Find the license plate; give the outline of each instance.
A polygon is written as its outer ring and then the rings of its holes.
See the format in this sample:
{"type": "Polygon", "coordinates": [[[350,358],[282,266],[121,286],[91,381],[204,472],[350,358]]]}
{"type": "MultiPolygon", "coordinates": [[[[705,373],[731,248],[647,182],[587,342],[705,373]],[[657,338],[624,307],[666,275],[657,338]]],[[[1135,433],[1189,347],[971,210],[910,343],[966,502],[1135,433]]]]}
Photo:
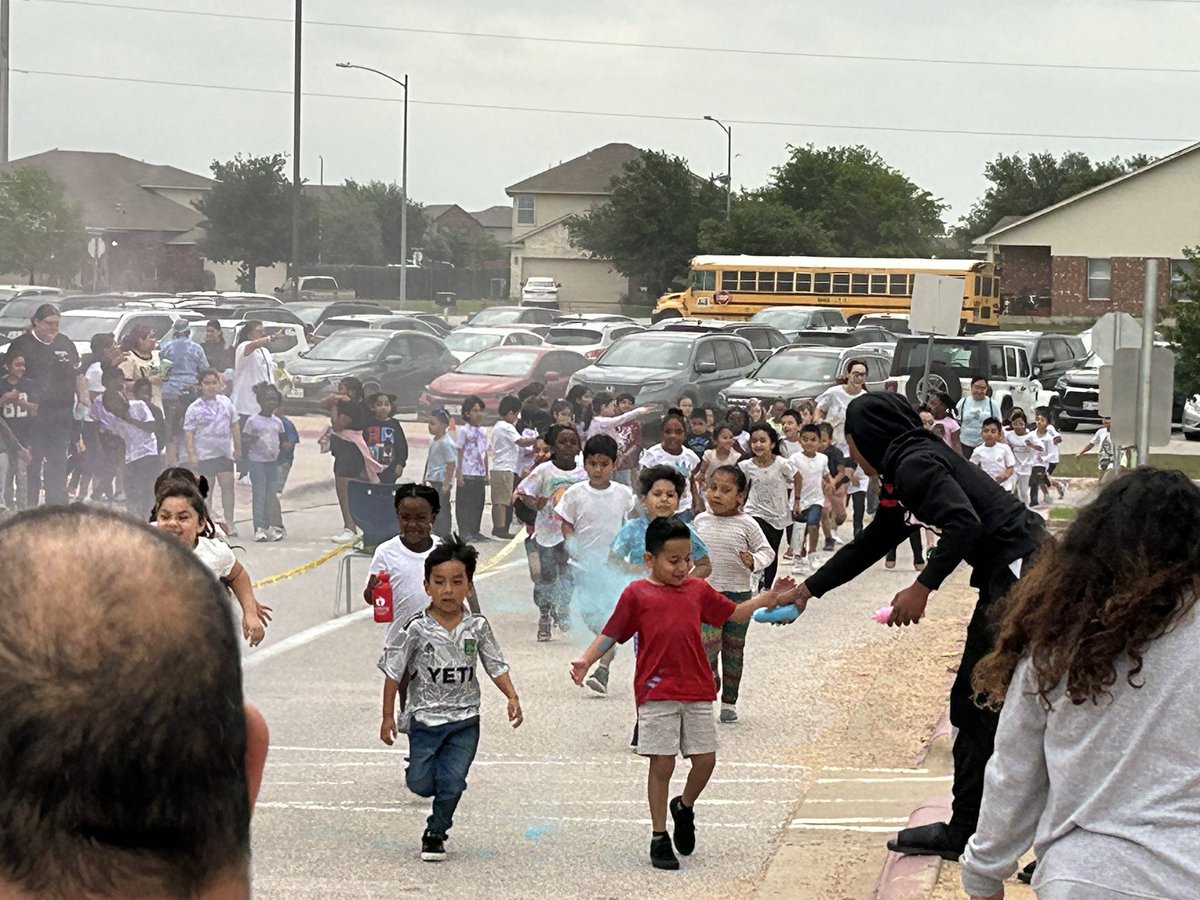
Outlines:
{"type": "Polygon", "coordinates": [[[304,396],[304,392],[302,388],[297,386],[286,386],[283,391],[285,398],[298,399],[302,399],[304,396]]]}
{"type": "Polygon", "coordinates": [[[1082,404],[1082,409],[1089,411],[1098,411],[1099,407],[1099,401],[1084,401],[1082,404]]]}

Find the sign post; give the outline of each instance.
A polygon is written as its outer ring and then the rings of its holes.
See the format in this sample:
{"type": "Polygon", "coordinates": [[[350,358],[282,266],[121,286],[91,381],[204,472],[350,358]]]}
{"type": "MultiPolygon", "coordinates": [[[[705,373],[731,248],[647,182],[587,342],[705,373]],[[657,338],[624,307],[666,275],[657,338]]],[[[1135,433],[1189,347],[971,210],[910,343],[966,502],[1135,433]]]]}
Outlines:
{"type": "Polygon", "coordinates": [[[957,335],[960,328],[965,278],[918,273],[915,277],[909,317],[910,331],[914,333],[928,333],[923,374],[916,393],[921,399],[928,390],[935,336],[957,335]]]}
{"type": "Polygon", "coordinates": [[[98,289],[98,274],[100,257],[103,256],[106,250],[106,245],[102,237],[94,236],[88,240],[87,250],[89,255],[93,260],[93,293],[96,293],[98,289]]]}

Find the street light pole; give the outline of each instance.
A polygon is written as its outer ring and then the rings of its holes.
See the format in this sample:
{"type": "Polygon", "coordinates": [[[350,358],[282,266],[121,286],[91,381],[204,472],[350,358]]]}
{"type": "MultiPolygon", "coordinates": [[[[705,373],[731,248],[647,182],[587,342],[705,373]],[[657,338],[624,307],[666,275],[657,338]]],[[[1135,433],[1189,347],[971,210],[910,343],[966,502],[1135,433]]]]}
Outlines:
{"type": "Polygon", "coordinates": [[[291,275],[292,283],[291,300],[299,301],[299,267],[302,193],[301,176],[301,93],[302,87],[301,72],[302,28],[302,0],[296,0],[295,9],[294,53],[293,138],[292,230],[291,239],[291,275]]]}
{"type": "Polygon", "coordinates": [[[388,79],[403,89],[402,155],[401,191],[402,195],[400,299],[402,304],[407,301],[407,265],[409,252],[408,239],[408,213],[407,204],[408,200],[407,179],[407,148],[409,77],[406,73],[402,80],[374,68],[344,62],[335,64],[339,68],[364,70],[388,79]]]}
{"type": "Polygon", "coordinates": [[[727,138],[727,164],[725,176],[726,180],[726,206],[725,217],[728,222],[731,214],[732,166],[732,131],[731,126],[727,126],[712,116],[704,115],[704,120],[713,122],[719,126],[725,133],[727,138]]]}
{"type": "Polygon", "coordinates": [[[6,164],[9,160],[9,99],[10,67],[9,63],[10,37],[9,23],[10,19],[10,0],[0,0],[0,164],[6,164]]]}

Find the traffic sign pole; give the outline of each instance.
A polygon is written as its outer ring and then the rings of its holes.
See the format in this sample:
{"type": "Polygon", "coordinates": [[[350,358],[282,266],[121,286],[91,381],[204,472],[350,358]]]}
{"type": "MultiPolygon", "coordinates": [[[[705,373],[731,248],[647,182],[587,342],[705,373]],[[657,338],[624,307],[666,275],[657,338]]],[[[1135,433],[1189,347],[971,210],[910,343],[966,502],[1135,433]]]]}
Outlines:
{"type": "Polygon", "coordinates": [[[1151,422],[1151,378],[1154,337],[1157,313],[1158,259],[1150,258],[1145,261],[1145,268],[1141,352],[1138,375],[1139,385],[1136,425],[1138,465],[1147,465],[1149,461],[1151,422]]]}

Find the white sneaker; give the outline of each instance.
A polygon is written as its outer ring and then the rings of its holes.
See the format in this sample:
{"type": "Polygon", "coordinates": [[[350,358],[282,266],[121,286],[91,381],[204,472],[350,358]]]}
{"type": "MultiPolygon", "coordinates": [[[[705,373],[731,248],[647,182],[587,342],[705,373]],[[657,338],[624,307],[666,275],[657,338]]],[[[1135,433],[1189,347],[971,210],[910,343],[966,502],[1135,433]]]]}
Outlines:
{"type": "Polygon", "coordinates": [[[268,539],[272,542],[277,542],[282,540],[286,535],[286,530],[280,527],[271,527],[267,529],[268,539]]]}
{"type": "Polygon", "coordinates": [[[265,542],[269,540],[268,532],[267,529],[261,528],[256,528],[254,538],[255,542],[265,542]]]}
{"type": "Polygon", "coordinates": [[[251,482],[248,473],[238,478],[236,482],[239,485],[247,486],[251,486],[251,482]]]}
{"type": "Polygon", "coordinates": [[[348,543],[354,540],[357,536],[357,532],[353,529],[348,528],[344,528],[330,539],[333,543],[342,544],[348,543]]]}

